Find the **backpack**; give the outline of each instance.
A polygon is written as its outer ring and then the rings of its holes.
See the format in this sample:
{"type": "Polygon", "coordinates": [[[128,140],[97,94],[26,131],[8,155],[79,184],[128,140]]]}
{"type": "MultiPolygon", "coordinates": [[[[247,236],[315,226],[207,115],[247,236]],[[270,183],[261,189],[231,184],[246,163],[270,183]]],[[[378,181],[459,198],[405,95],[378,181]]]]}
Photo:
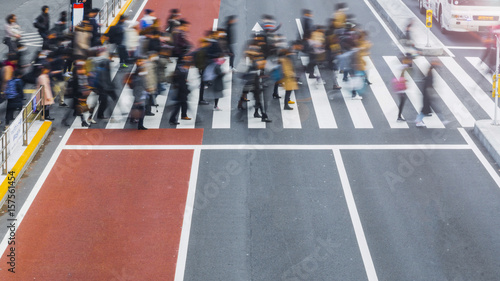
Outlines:
{"type": "Polygon", "coordinates": [[[109,43],[114,44],[118,43],[116,41],[117,32],[119,31],[117,26],[115,25],[114,25],[110,27],[108,32],[107,35],[109,39],[109,43]]]}
{"type": "Polygon", "coordinates": [[[271,78],[275,81],[277,82],[283,79],[284,77],[283,69],[281,64],[279,64],[272,68],[272,69],[270,73],[271,78]]]}
{"type": "Polygon", "coordinates": [[[99,77],[103,74],[103,70],[104,70],[101,62],[92,62],[92,69],[93,70],[89,71],[88,80],[89,86],[96,89],[100,89],[101,85],[101,77],[99,77]]]}
{"type": "Polygon", "coordinates": [[[203,77],[202,78],[203,82],[209,82],[213,81],[216,77],[215,70],[216,64],[217,63],[213,62],[206,67],[203,73],[203,77]]]}
{"type": "Polygon", "coordinates": [[[18,95],[17,88],[18,82],[19,84],[20,79],[16,78],[12,78],[14,79],[9,80],[6,86],[5,94],[5,98],[8,99],[13,99],[17,97],[18,95]]]}

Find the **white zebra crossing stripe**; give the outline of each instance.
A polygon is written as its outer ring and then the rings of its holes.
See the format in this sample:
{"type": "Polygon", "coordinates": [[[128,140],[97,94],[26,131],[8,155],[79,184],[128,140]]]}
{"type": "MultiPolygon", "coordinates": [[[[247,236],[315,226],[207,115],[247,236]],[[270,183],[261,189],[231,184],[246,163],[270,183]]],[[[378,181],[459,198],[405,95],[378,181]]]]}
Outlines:
{"type": "Polygon", "coordinates": [[[479,86],[459,65],[453,58],[447,57],[438,57],[442,62],[444,66],[446,66],[455,77],[481,107],[488,115],[492,120],[494,117],[494,111],[495,105],[493,101],[488,94],[483,91],[479,86]]]}
{"type": "MultiPolygon", "coordinates": [[[[463,104],[460,100],[437,72],[438,71],[434,70],[434,88],[436,92],[441,98],[448,108],[450,110],[462,127],[473,127],[475,123],[475,119],[463,104]]],[[[414,60],[414,64],[419,68],[422,73],[426,73],[430,67],[430,64],[425,57],[420,57],[415,59],[414,60]]]]}
{"type": "MultiPolygon", "coordinates": [[[[212,128],[217,129],[229,129],[231,120],[231,99],[232,93],[231,95],[232,89],[232,72],[229,68],[229,60],[226,56],[226,60],[223,66],[223,70],[226,74],[224,76],[224,84],[223,97],[219,99],[218,106],[222,111],[213,111],[212,128]]],[[[214,19],[214,27],[216,28],[217,24],[214,19]]]]}
{"type": "MultiPolygon", "coordinates": [[[[112,113],[110,121],[106,124],[106,129],[124,129],[127,119],[127,115],[130,111],[132,107],[134,101],[133,90],[125,84],[121,94],[115,107],[112,113]]],[[[136,70],[136,66],[135,64],[130,72],[132,73],[136,70]]]]}
{"type": "Polygon", "coordinates": [[[489,74],[489,67],[478,57],[465,57],[477,70],[491,85],[492,83],[492,75],[489,74]]]}
{"type": "MultiPolygon", "coordinates": [[[[318,123],[320,129],[337,128],[337,124],[328,98],[327,93],[323,84],[318,84],[316,79],[310,79],[306,74],[306,79],[309,89],[313,105],[316,115],[318,123]]],[[[308,57],[301,57],[302,63],[305,67],[308,62],[308,57]]],[[[317,72],[319,70],[314,70],[317,72]]]]}
{"type": "MultiPolygon", "coordinates": [[[[422,108],[423,104],[422,99],[422,94],[415,82],[410,75],[406,72],[405,77],[407,81],[407,88],[406,93],[408,98],[413,107],[418,114],[422,108]]],[[[387,64],[390,68],[394,76],[399,76],[401,73],[401,63],[396,56],[385,56],[383,57],[387,64]]],[[[445,128],[444,124],[439,119],[436,114],[431,115],[433,116],[425,117],[424,121],[427,128],[445,128]]],[[[405,111],[403,108],[403,112],[405,111]]]]}
{"type": "Polygon", "coordinates": [[[180,128],[184,128],[191,129],[195,128],[195,125],[198,107],[199,99],[199,93],[200,79],[198,69],[191,66],[188,73],[188,82],[190,93],[188,96],[188,103],[187,116],[191,118],[191,120],[185,120],[181,119],[181,112],[179,112],[179,116],[178,121],[180,124],[175,127],[180,128]]]}
{"type": "Polygon", "coordinates": [[[398,122],[397,119],[398,107],[387,88],[385,83],[381,77],[378,71],[369,57],[365,55],[364,59],[367,64],[368,73],[369,79],[372,83],[370,86],[374,95],[388,122],[391,128],[410,128],[406,122],[398,122]]]}
{"type": "MultiPolygon", "coordinates": [[[[162,118],[165,113],[165,107],[169,92],[170,88],[170,83],[164,88],[167,88],[163,92],[156,97],[156,103],[158,104],[157,108],[158,112],[154,112],[152,106],[152,112],[156,115],[152,116],[144,116],[144,126],[149,129],[150,128],[154,128],[159,129],[161,124],[162,118]]],[[[176,64],[176,60],[172,60],[172,62],[167,64],[166,71],[167,75],[171,73],[175,70],[176,64]]]]}
{"type": "Polygon", "coordinates": [[[356,100],[352,98],[352,93],[351,91],[353,87],[352,84],[353,77],[349,77],[349,81],[345,82],[341,80],[338,84],[342,87],[341,92],[345,103],[355,128],[359,129],[360,128],[374,128],[363,105],[362,100],[356,100]]]}
{"type": "Polygon", "coordinates": [[[256,118],[252,115],[254,115],[255,102],[255,98],[246,97],[250,100],[247,103],[248,128],[251,129],[265,129],[266,127],[266,122],[262,122],[260,118],[256,118]]]}
{"type": "Polygon", "coordinates": [[[288,129],[302,129],[299,112],[298,103],[295,96],[295,91],[292,91],[290,98],[291,101],[295,101],[296,103],[290,106],[294,109],[292,110],[284,110],[285,103],[284,101],[285,91],[282,87],[278,87],[278,92],[281,97],[279,100],[280,104],[280,108],[282,119],[283,124],[283,128],[288,129]]]}

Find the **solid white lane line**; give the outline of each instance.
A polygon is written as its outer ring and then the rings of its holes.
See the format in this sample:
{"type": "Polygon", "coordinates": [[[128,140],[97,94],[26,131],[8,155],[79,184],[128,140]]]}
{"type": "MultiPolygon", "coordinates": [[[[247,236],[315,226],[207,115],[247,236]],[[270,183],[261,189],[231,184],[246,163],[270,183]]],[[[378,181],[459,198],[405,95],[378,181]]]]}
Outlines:
{"type": "MultiPolygon", "coordinates": [[[[20,225],[37,195],[52,169],[54,165],[59,157],[69,138],[73,131],[73,129],[71,128],[66,131],[66,132],[51,157],[34,186],[24,203],[17,214],[16,219],[16,224],[17,226],[16,231],[19,229],[20,225]]],[[[10,236],[10,232],[7,232],[2,240],[0,244],[0,253],[4,253],[8,245],[8,239],[10,236]]],[[[61,171],[57,171],[60,173],[61,171]]]]}
{"type": "Polygon", "coordinates": [[[191,120],[185,120],[181,119],[181,112],[179,112],[178,121],[181,123],[175,127],[180,128],[195,128],[195,125],[199,100],[199,91],[200,81],[201,77],[199,77],[198,69],[194,67],[190,67],[188,74],[188,86],[190,90],[190,94],[188,96],[188,105],[187,116],[191,118],[191,120]]]}
{"type": "Polygon", "coordinates": [[[449,57],[438,57],[442,62],[450,71],[461,84],[488,115],[493,119],[494,115],[495,104],[488,94],[482,90],[479,86],[460,66],[453,58],[449,57]]]}
{"type": "Polygon", "coordinates": [[[476,69],[491,85],[492,83],[492,75],[490,75],[488,74],[489,68],[479,57],[465,57],[476,69]]]}
{"type": "MultiPolygon", "coordinates": [[[[407,81],[407,89],[406,93],[408,98],[413,107],[418,114],[422,108],[423,104],[422,98],[422,94],[415,82],[410,75],[406,72],[405,77],[407,81]]],[[[384,59],[390,68],[392,73],[395,77],[399,77],[401,69],[400,68],[401,63],[396,56],[383,56],[384,59]]],[[[445,128],[444,124],[440,120],[435,113],[431,116],[425,117],[424,121],[427,128],[445,128]]],[[[403,108],[403,112],[405,111],[403,108]]]]}
{"type": "MultiPolygon", "coordinates": [[[[156,97],[156,103],[159,105],[156,107],[157,113],[152,106],[152,113],[156,114],[153,116],[144,116],[144,126],[147,128],[154,128],[159,129],[161,124],[162,118],[165,113],[165,108],[170,88],[170,84],[167,84],[164,91],[156,97]]],[[[176,60],[172,60],[172,62],[167,64],[166,71],[165,69],[166,75],[174,71],[176,66],[176,60]]]]}
{"type": "Polygon", "coordinates": [[[296,22],[300,38],[303,39],[303,28],[301,24],[301,22],[299,18],[294,19],[296,20],[296,22]]]}
{"type": "Polygon", "coordinates": [[[285,103],[284,100],[286,90],[281,87],[278,87],[278,94],[282,97],[279,99],[281,115],[282,115],[283,128],[288,129],[302,129],[301,124],[298,103],[296,99],[295,92],[293,90],[290,96],[290,100],[296,102],[295,104],[289,105],[294,109],[292,110],[284,110],[285,103]]]}
{"type": "Polygon", "coordinates": [[[399,41],[392,32],[390,28],[386,25],[385,21],[380,17],[378,13],[374,8],[368,1],[369,0],[364,0],[365,3],[368,7],[374,16],[379,22],[389,36],[393,42],[403,54],[407,52],[406,51],[405,48],[401,45],[399,41]]]}
{"type": "Polygon", "coordinates": [[[218,18],[214,19],[213,24],[212,31],[216,31],[218,27],[218,19],[216,19],[218,18]]]}
{"type": "Polygon", "coordinates": [[[222,110],[220,111],[213,111],[212,128],[217,129],[229,129],[231,121],[231,114],[232,80],[232,72],[229,65],[229,58],[226,56],[226,60],[223,65],[223,70],[226,74],[224,76],[224,84],[223,97],[219,99],[218,107],[222,110]]]}
{"type": "Polygon", "coordinates": [[[131,22],[131,24],[128,26],[131,27],[132,25],[132,23],[133,23],[137,20],[145,6],[148,2],[148,0],[144,0],[142,4],[138,10],[137,11],[131,22]]]}
{"type": "Polygon", "coordinates": [[[372,83],[370,86],[372,90],[373,94],[377,100],[391,128],[410,128],[406,122],[397,122],[398,107],[391,94],[387,88],[385,83],[381,77],[378,71],[369,57],[365,55],[364,59],[367,64],[369,79],[372,83]]]}
{"type": "Polygon", "coordinates": [[[470,50],[483,50],[487,48],[485,47],[476,47],[470,46],[472,47],[464,46],[444,46],[449,49],[453,49],[470,50]]]}
{"type": "Polygon", "coordinates": [[[184,279],[185,269],[187,257],[190,233],[191,226],[192,222],[192,218],[194,207],[195,198],[199,167],[201,151],[200,149],[195,149],[194,151],[192,163],[188,190],[187,195],[180,240],[174,280],[177,281],[183,281],[184,279]]]}
{"type": "Polygon", "coordinates": [[[195,149],[210,150],[330,150],[334,149],[343,150],[418,150],[429,149],[452,150],[466,150],[471,148],[467,145],[453,144],[448,145],[432,144],[404,144],[364,145],[353,144],[355,145],[260,145],[240,144],[236,145],[226,144],[221,145],[91,145],[66,145],[63,149],[88,150],[191,150],[195,149]]]}
{"type": "MultiPolygon", "coordinates": [[[[447,84],[441,76],[434,69],[434,88],[436,92],[441,98],[446,105],[455,117],[462,127],[473,127],[476,120],[475,119],[449,86],[447,84]]],[[[422,73],[427,73],[430,66],[430,64],[425,57],[419,57],[413,60],[415,65],[419,68],[422,73]]]]}
{"type": "MultiPolygon", "coordinates": [[[[306,79],[309,90],[311,97],[314,109],[318,123],[320,129],[337,128],[337,124],[333,113],[327,93],[325,88],[323,84],[317,82],[315,78],[308,78],[308,75],[306,73],[306,79]]],[[[308,64],[308,57],[301,57],[302,64],[305,66],[308,64]]],[[[315,72],[318,73],[319,71],[315,66],[315,72]]]]}
{"type": "Polygon", "coordinates": [[[458,128],[458,130],[474,153],[479,160],[495,182],[498,188],[499,187],[500,189],[500,178],[496,171],[489,162],[486,158],[481,152],[474,142],[467,133],[464,128],[458,128]]]}
{"type": "Polygon", "coordinates": [[[353,226],[360,251],[364,265],[367,276],[369,281],[377,281],[378,279],[376,272],[364,232],[363,228],[356,205],[352,191],[349,181],[346,169],[339,149],[333,149],[334,156],[334,160],[336,164],[339,175],[344,193],[345,198],[348,208],[350,216],[353,226]]]}

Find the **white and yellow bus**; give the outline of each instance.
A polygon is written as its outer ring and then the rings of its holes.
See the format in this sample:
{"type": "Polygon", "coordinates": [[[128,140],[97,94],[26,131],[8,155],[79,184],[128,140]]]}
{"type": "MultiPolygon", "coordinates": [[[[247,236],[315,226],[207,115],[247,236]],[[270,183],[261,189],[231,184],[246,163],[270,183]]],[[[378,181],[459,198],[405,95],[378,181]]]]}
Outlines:
{"type": "Polygon", "coordinates": [[[442,32],[445,33],[448,31],[461,32],[466,32],[470,31],[477,32],[484,32],[488,31],[488,28],[500,24],[500,0],[418,0],[419,4],[420,12],[423,13],[428,9],[432,10],[433,14],[440,26],[442,32]]]}

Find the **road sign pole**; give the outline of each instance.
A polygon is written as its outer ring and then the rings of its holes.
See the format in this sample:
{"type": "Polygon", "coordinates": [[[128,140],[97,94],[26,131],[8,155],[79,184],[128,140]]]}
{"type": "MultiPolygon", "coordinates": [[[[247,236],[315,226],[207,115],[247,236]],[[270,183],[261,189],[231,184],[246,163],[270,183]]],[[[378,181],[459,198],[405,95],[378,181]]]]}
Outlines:
{"type": "Polygon", "coordinates": [[[427,28],[427,40],[426,47],[430,47],[429,39],[430,35],[429,36],[430,30],[430,28],[427,28]]]}

